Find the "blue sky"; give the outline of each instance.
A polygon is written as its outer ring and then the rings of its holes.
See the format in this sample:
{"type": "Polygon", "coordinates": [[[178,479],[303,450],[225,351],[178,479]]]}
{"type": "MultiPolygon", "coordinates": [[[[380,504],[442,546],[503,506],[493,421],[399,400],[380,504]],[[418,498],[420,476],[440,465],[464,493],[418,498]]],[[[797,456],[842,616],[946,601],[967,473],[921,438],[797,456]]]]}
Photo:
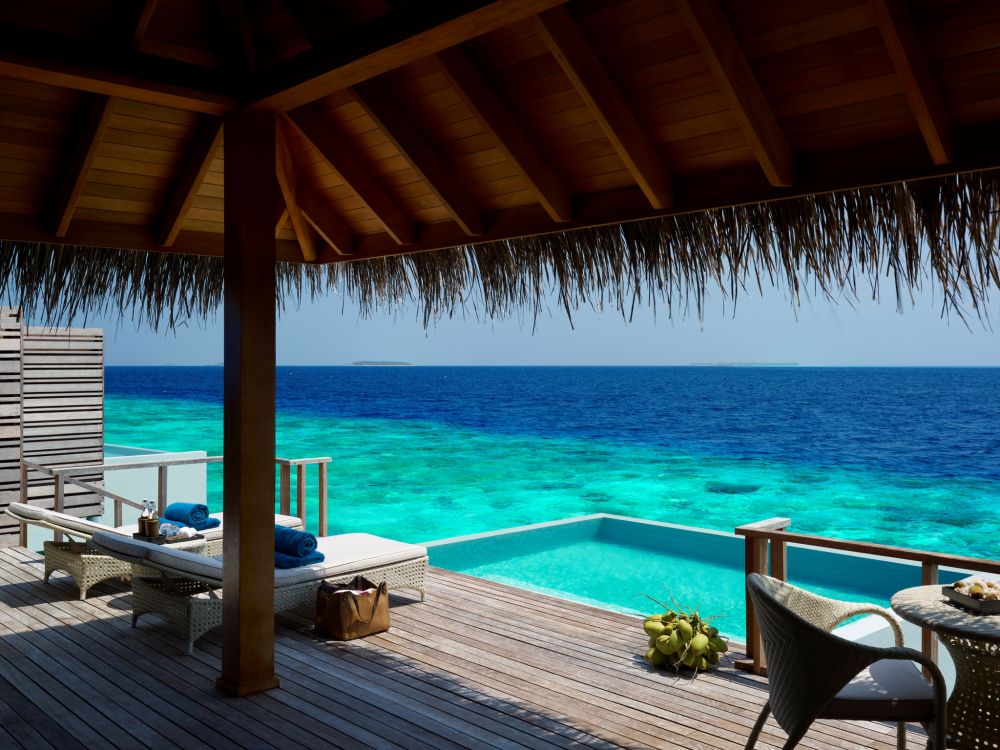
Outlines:
{"type": "MultiPolygon", "coordinates": [[[[540,318],[533,333],[531,318],[484,322],[474,318],[441,320],[426,331],[415,310],[363,320],[353,305],[334,295],[285,312],[278,326],[278,360],[280,364],[348,364],[357,360],[401,360],[423,365],[672,365],[744,362],[832,365],[1000,365],[1000,332],[990,330],[973,316],[966,325],[958,318],[943,319],[933,293],[923,293],[900,313],[894,300],[831,303],[822,297],[794,308],[780,289],[765,289],[762,295],[742,295],[733,316],[731,304],[711,299],[701,322],[694,313],[671,320],[644,307],[627,324],[617,312],[578,311],[572,328],[558,306],[540,318]]],[[[105,326],[107,364],[216,364],[222,361],[221,311],[213,321],[192,324],[172,332],[154,332],[114,318],[87,323],[105,326]]]]}

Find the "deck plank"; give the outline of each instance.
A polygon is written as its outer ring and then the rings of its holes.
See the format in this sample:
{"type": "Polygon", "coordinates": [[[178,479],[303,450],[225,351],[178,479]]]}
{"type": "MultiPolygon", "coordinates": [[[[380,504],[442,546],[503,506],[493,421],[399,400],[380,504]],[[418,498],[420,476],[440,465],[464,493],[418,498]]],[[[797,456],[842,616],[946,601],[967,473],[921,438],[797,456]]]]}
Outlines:
{"type": "MultiPolygon", "coordinates": [[[[282,687],[241,701],[221,694],[213,687],[221,653],[220,634],[212,633],[199,640],[193,656],[184,655],[178,636],[156,615],[130,627],[130,591],[126,583],[107,582],[94,587],[87,601],[79,602],[72,581],[56,573],[45,586],[40,555],[17,547],[0,549],[0,745],[19,748],[132,747],[171,748],[276,748],[294,750],[306,747],[523,750],[650,748],[741,749],[766,695],[766,680],[736,671],[729,665],[693,680],[650,669],[638,657],[646,642],[635,618],[441,570],[431,570],[424,604],[404,595],[392,595],[392,630],[360,641],[341,643],[315,638],[307,610],[280,616],[276,636],[276,665],[282,687]],[[188,728],[179,717],[198,716],[188,728]]],[[[891,750],[895,745],[894,728],[886,724],[822,721],[805,737],[803,748],[891,750]]],[[[769,721],[758,747],[777,748],[785,741],[782,731],[769,721]]],[[[923,733],[913,730],[910,742],[919,747],[923,733]]]]}

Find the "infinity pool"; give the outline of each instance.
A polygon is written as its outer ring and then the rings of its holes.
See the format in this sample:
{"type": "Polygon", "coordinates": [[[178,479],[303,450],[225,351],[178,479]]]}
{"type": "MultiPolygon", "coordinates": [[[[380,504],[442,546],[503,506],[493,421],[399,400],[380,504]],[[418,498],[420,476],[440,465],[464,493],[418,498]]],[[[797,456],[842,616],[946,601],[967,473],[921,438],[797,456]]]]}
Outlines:
{"type": "MultiPolygon", "coordinates": [[[[696,608],[704,616],[716,616],[714,623],[724,634],[737,640],[745,639],[744,541],[732,534],[606,515],[598,515],[428,543],[430,562],[436,566],[620,612],[642,615],[659,609],[646,595],[668,603],[671,599],[688,608],[696,608]]],[[[788,551],[790,581],[822,595],[885,605],[894,592],[920,583],[920,565],[871,557],[793,546],[788,551]]],[[[958,571],[941,571],[943,583],[963,576],[958,571]]]]}

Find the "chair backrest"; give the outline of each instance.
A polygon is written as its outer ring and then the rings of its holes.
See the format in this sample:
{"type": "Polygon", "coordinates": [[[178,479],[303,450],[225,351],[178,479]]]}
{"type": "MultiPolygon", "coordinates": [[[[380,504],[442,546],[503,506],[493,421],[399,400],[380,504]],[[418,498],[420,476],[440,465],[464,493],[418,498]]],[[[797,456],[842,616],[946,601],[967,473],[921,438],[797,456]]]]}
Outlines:
{"type": "Polygon", "coordinates": [[[6,513],[17,521],[27,523],[83,539],[90,539],[93,534],[102,531],[113,531],[110,527],[81,518],[52,510],[21,503],[10,503],[5,509],[6,513]]]}
{"type": "MultiPolygon", "coordinates": [[[[748,576],[747,584],[759,624],[766,658],[771,710],[777,722],[790,735],[801,735],[827,704],[852,678],[870,664],[871,658],[869,649],[837,636],[814,624],[809,614],[824,600],[796,587],[773,578],[754,573],[748,576]]],[[[816,620],[824,623],[827,619],[821,611],[816,611],[816,620]]]]}

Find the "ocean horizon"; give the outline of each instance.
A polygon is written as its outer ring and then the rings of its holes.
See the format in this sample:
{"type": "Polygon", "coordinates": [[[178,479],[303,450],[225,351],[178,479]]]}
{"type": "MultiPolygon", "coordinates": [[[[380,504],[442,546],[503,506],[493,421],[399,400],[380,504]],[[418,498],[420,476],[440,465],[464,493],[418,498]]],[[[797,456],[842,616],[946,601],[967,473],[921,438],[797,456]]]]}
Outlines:
{"type": "MultiPolygon", "coordinates": [[[[288,457],[330,455],[330,532],[365,531],[410,541],[422,541],[600,512],[723,530],[772,516],[792,517],[793,529],[803,532],[985,557],[1000,556],[995,532],[1000,516],[1000,388],[1000,367],[827,367],[737,365],[611,366],[278,365],[277,370],[277,454],[288,457]]],[[[106,442],[156,449],[222,451],[222,370],[220,366],[106,366],[106,442]]],[[[209,467],[209,505],[221,510],[221,468],[209,467]]]]}

